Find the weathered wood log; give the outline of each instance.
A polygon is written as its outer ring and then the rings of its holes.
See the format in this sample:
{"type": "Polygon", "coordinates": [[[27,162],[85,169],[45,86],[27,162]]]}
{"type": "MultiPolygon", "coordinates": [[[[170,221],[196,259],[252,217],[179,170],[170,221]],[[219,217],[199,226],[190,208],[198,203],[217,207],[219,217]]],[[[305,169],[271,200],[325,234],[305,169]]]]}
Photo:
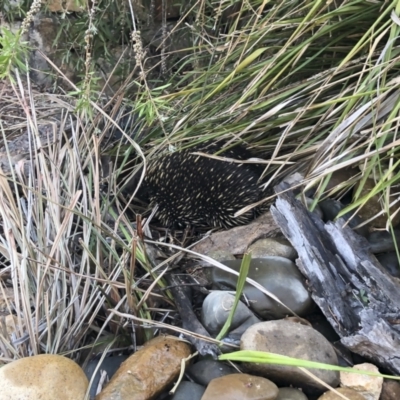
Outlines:
{"type": "MultiPolygon", "coordinates": [[[[340,337],[342,342],[348,349],[369,359],[376,364],[396,374],[400,374],[400,280],[391,276],[380,264],[371,252],[367,241],[345,225],[345,221],[340,219],[336,222],[325,223],[314,213],[310,213],[290,191],[278,195],[275,206],[271,207],[272,215],[284,234],[298,252],[297,265],[306,278],[313,298],[340,337]]],[[[276,189],[277,194],[287,188],[280,184],[276,189]]]]}
{"type": "Polygon", "coordinates": [[[183,328],[194,333],[194,335],[187,336],[187,338],[201,355],[211,355],[215,360],[220,353],[220,350],[216,344],[207,341],[201,338],[211,338],[211,336],[197,318],[192,308],[191,302],[186,293],[178,276],[171,274],[164,277],[170,285],[169,289],[173,294],[176,306],[181,318],[183,328]]]}

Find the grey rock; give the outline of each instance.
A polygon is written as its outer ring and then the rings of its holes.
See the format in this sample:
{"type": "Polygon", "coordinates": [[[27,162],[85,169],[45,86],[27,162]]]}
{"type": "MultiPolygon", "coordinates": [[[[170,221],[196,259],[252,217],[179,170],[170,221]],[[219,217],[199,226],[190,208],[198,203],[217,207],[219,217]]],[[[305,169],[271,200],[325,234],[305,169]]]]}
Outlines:
{"type": "MultiPolygon", "coordinates": [[[[201,315],[201,320],[204,326],[210,334],[217,335],[226,322],[232,308],[234,301],[234,295],[225,291],[214,291],[207,296],[203,303],[201,315]]],[[[245,321],[247,326],[243,328],[242,333],[251,325],[260,321],[246,305],[240,301],[237,306],[231,325],[230,330],[234,330],[242,325],[245,321]]]]}
{"type": "MultiPolygon", "coordinates": [[[[337,216],[341,210],[345,207],[341,202],[333,199],[327,199],[319,203],[319,205],[323,213],[325,221],[334,221],[337,216]]],[[[363,219],[357,215],[353,217],[353,212],[349,212],[341,217],[347,222],[350,218],[349,225],[352,228],[354,228],[364,221],[363,219]]],[[[368,229],[365,225],[355,230],[356,232],[365,237],[368,235],[368,229]]]]}
{"type": "MultiPolygon", "coordinates": [[[[323,213],[321,209],[318,204],[317,204],[312,212],[314,212],[319,218],[323,219],[323,213]]],[[[310,205],[311,206],[313,205],[314,199],[307,197],[305,198],[306,202],[306,205],[309,210],[310,205]]]]}
{"type": "Polygon", "coordinates": [[[204,393],[206,388],[205,387],[193,382],[192,382],[185,381],[181,382],[174,394],[171,400],[200,400],[202,397],[204,393]]]}
{"type": "MultiPolygon", "coordinates": [[[[99,368],[94,378],[90,388],[90,398],[94,398],[96,396],[96,392],[101,375],[102,371],[106,372],[109,379],[111,378],[120,366],[122,362],[126,360],[129,356],[116,356],[114,357],[105,357],[101,363],[99,368]]],[[[91,380],[94,373],[99,364],[100,360],[96,359],[97,360],[91,360],[87,365],[84,371],[89,381],[91,380]]]]}
{"type": "MultiPolygon", "coordinates": [[[[219,262],[223,263],[228,260],[234,260],[236,259],[230,252],[223,249],[214,249],[207,253],[207,256],[219,262]]],[[[202,268],[202,271],[208,283],[211,281],[211,273],[213,265],[208,262],[209,261],[201,260],[200,265],[205,268],[202,268]]]]}
{"type": "Polygon", "coordinates": [[[313,328],[323,335],[330,343],[335,342],[340,340],[340,338],[332,326],[325,317],[322,317],[316,320],[310,321],[313,328]]]}
{"type": "MultiPolygon", "coordinates": [[[[374,231],[369,234],[367,238],[370,246],[370,251],[375,254],[380,253],[395,251],[396,249],[392,234],[386,231],[379,230],[381,231],[374,231]]],[[[399,230],[395,229],[394,231],[395,239],[397,243],[397,247],[400,243],[400,234],[399,230]]]]}
{"type": "MultiPolygon", "coordinates": [[[[338,365],[337,356],[331,344],[318,332],[311,327],[305,325],[284,320],[277,321],[269,321],[256,324],[249,328],[243,335],[241,341],[241,350],[254,350],[274,353],[296,358],[335,365],[338,365]]],[[[245,365],[247,370],[258,375],[263,376],[272,380],[277,384],[282,385],[292,385],[302,388],[306,394],[319,394],[327,389],[299,369],[295,367],[256,363],[246,363],[245,365]]],[[[339,373],[335,371],[312,369],[312,373],[325,383],[334,387],[338,386],[339,380],[339,373]]]]}
{"type": "Polygon", "coordinates": [[[214,360],[210,359],[203,359],[191,365],[187,368],[186,372],[189,378],[200,385],[207,386],[214,379],[224,376],[232,374],[237,373],[237,370],[231,366],[219,361],[214,360]]]}
{"type": "MultiPolygon", "coordinates": [[[[279,298],[282,302],[299,316],[305,316],[313,310],[314,303],[304,283],[301,273],[293,262],[283,257],[268,257],[261,259],[253,259],[251,262],[248,277],[256,281],[267,290],[279,298]]],[[[287,309],[272,299],[249,283],[246,283],[243,292],[249,302],[250,309],[263,319],[276,319],[284,317],[290,313],[287,309]]],[[[213,268],[211,272],[211,278],[214,285],[221,290],[235,290],[237,282],[237,276],[217,268],[213,268]]],[[[236,271],[240,271],[241,260],[226,261],[224,264],[236,271]]]]}
{"type": "Polygon", "coordinates": [[[275,400],[308,400],[307,396],[301,391],[297,389],[291,388],[279,388],[279,392],[278,396],[275,400]]]}
{"type": "Polygon", "coordinates": [[[400,278],[400,266],[398,257],[396,252],[394,250],[393,252],[389,252],[377,255],[376,257],[382,266],[384,268],[393,276],[399,278],[400,278]]]}

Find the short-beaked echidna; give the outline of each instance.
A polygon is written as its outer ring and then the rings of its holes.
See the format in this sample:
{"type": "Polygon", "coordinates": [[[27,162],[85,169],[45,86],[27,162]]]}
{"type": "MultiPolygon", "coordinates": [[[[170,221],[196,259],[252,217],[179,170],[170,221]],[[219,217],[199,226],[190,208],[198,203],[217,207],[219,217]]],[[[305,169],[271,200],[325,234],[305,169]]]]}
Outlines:
{"type": "MultiPolygon", "coordinates": [[[[152,205],[158,205],[157,217],[165,226],[174,227],[196,226],[201,227],[218,227],[227,228],[248,223],[259,213],[259,209],[255,208],[235,218],[235,213],[244,207],[253,204],[261,199],[261,191],[259,182],[260,170],[249,164],[229,162],[194,154],[192,152],[201,152],[214,155],[221,147],[215,144],[205,147],[197,147],[165,155],[149,163],[144,184],[152,205]]],[[[243,146],[235,146],[233,149],[223,151],[217,155],[243,160],[252,156],[243,146]]]]}

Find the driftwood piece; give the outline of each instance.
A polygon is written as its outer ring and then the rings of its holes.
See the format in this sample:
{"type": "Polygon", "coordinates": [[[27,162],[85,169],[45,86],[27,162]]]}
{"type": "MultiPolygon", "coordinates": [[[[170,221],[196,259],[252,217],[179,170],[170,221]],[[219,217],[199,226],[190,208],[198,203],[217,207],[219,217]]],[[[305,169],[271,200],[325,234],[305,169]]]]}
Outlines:
{"type": "MultiPolygon", "coordinates": [[[[381,265],[369,250],[368,242],[349,228],[344,226],[344,220],[325,223],[314,213],[309,213],[302,204],[296,200],[290,191],[278,196],[275,206],[271,207],[272,214],[284,234],[298,252],[297,265],[308,280],[313,299],[325,315],[341,338],[341,342],[352,351],[369,359],[376,364],[387,369],[395,374],[400,374],[400,280],[391,276],[381,265]]],[[[281,192],[284,188],[279,185],[276,192],[281,192]]]]}
{"type": "Polygon", "coordinates": [[[170,285],[169,289],[173,294],[176,306],[181,318],[183,328],[194,333],[194,335],[187,336],[187,338],[201,355],[206,356],[211,355],[215,360],[220,353],[219,347],[215,344],[202,339],[202,337],[207,338],[212,338],[208,332],[197,318],[192,308],[191,302],[186,293],[178,276],[170,274],[172,275],[166,275],[165,278],[170,285]]]}

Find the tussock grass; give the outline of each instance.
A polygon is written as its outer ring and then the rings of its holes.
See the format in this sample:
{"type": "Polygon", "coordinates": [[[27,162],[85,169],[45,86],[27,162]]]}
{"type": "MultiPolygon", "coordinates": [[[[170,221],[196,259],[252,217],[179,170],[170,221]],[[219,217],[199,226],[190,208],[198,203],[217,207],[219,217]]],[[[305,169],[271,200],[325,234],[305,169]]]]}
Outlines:
{"type": "Polygon", "coordinates": [[[30,111],[25,114],[26,122],[20,124],[30,145],[30,151],[17,161],[14,152],[10,152],[5,127],[1,124],[2,134],[10,163],[18,163],[9,177],[3,174],[0,183],[1,243],[1,251],[4,267],[0,273],[2,287],[12,285],[15,297],[13,304],[9,304],[9,311],[17,315],[17,331],[11,341],[3,336],[2,357],[9,359],[45,352],[50,353],[80,355],[78,351],[113,326],[113,334],[124,337],[127,333],[117,317],[107,311],[111,308],[126,311],[146,319],[151,318],[146,302],[146,290],[131,290],[135,283],[132,277],[135,261],[150,271],[151,267],[144,254],[141,242],[132,224],[123,213],[123,205],[111,199],[110,191],[104,194],[100,187],[102,179],[99,167],[100,147],[98,137],[87,135],[92,133],[87,124],[78,113],[72,114],[68,103],[63,104],[60,98],[52,107],[61,119],[59,124],[54,123],[48,137],[43,139],[42,126],[49,123],[46,117],[47,110],[38,109],[34,101],[43,97],[25,86],[16,74],[18,85],[13,87],[15,97],[20,100],[19,106],[30,111]],[[71,136],[66,137],[65,130],[67,126],[71,136]],[[135,258],[130,261],[133,245],[135,258]],[[126,288],[125,296],[120,294],[126,288]]]}

